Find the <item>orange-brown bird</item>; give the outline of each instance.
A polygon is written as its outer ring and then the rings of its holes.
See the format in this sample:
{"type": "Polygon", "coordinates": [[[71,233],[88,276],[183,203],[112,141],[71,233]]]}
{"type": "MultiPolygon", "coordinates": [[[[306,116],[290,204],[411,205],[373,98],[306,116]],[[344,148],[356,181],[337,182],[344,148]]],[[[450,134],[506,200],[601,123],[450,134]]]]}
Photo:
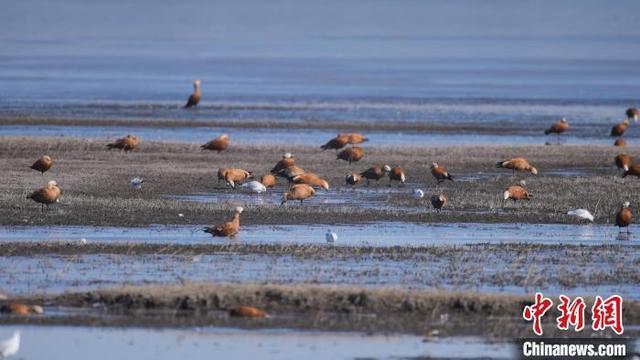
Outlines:
{"type": "Polygon", "coordinates": [[[619,170],[621,169],[625,171],[625,172],[629,170],[630,165],[631,165],[633,160],[632,157],[625,153],[619,153],[614,159],[614,161],[616,166],[619,170]]]}
{"type": "Polygon", "coordinates": [[[405,172],[404,171],[400,166],[395,166],[397,167],[390,168],[388,174],[390,181],[389,185],[391,186],[392,181],[397,181],[401,183],[402,184],[404,184],[406,180],[405,172]]]}
{"type": "Polygon", "coordinates": [[[627,144],[625,139],[623,138],[619,138],[614,141],[614,146],[619,147],[625,147],[627,144]]]}
{"type": "Polygon", "coordinates": [[[276,174],[289,167],[295,165],[295,160],[292,154],[287,152],[283,155],[281,160],[278,161],[275,165],[270,171],[272,174],[276,174]]]}
{"type": "Polygon", "coordinates": [[[279,171],[276,175],[285,178],[290,182],[292,182],[294,177],[305,173],[305,170],[300,167],[296,165],[293,165],[279,171]]]}
{"type": "Polygon", "coordinates": [[[328,190],[329,188],[329,183],[324,179],[313,173],[303,173],[305,174],[300,174],[293,177],[292,180],[294,183],[301,184],[306,184],[311,186],[318,187],[328,190]]]}
{"type": "Polygon", "coordinates": [[[628,201],[623,204],[621,208],[616,215],[615,222],[616,226],[620,228],[626,228],[626,232],[629,233],[629,227],[632,223],[633,219],[633,214],[630,208],[630,204],[628,201]]]}
{"type": "Polygon", "coordinates": [[[360,161],[364,155],[364,151],[360,147],[356,146],[352,146],[343,150],[339,153],[338,152],[337,159],[339,160],[343,160],[348,161],[349,165],[350,163],[360,161]]]}
{"type": "Polygon", "coordinates": [[[332,149],[337,150],[341,149],[346,146],[349,142],[349,135],[345,134],[338,134],[336,137],[330,140],[325,144],[321,146],[321,149],[325,150],[332,149]]]}
{"type": "Polygon", "coordinates": [[[20,303],[11,303],[3,305],[0,309],[0,313],[9,314],[20,315],[24,315],[37,314],[35,315],[43,314],[44,311],[42,307],[38,305],[31,305],[20,303]]]}
{"type": "Polygon", "coordinates": [[[636,164],[634,165],[630,165],[627,170],[625,170],[622,176],[623,178],[627,176],[633,176],[640,177],[640,164],[636,164]]]}
{"type": "Polygon", "coordinates": [[[346,134],[348,139],[347,141],[348,143],[353,145],[358,144],[365,142],[367,142],[369,139],[366,137],[358,133],[348,133],[350,134],[346,134]]]}
{"type": "Polygon", "coordinates": [[[281,205],[285,203],[290,200],[299,200],[302,205],[303,200],[307,199],[315,195],[315,190],[310,186],[306,184],[294,184],[289,190],[289,191],[283,194],[283,199],[281,205]]]}
{"type": "Polygon", "coordinates": [[[633,107],[626,109],[626,115],[628,120],[631,120],[638,121],[638,119],[640,115],[640,110],[638,110],[638,108],[633,107]]]}
{"type": "Polygon", "coordinates": [[[115,148],[116,149],[124,150],[126,152],[133,150],[138,146],[140,142],[139,138],[133,135],[127,135],[127,136],[116,140],[114,143],[107,144],[107,148],[110,150],[115,148]]]}
{"type": "Polygon", "coordinates": [[[236,169],[232,168],[228,169],[224,172],[224,178],[227,184],[231,186],[234,190],[236,188],[237,184],[241,183],[252,177],[252,173],[248,171],[241,169],[236,169]]]}
{"type": "Polygon", "coordinates": [[[496,164],[496,168],[504,168],[512,170],[514,177],[516,171],[526,171],[531,173],[537,176],[538,172],[537,169],[528,162],[529,161],[522,157],[517,157],[512,159],[498,162],[496,164]]]}
{"type": "Polygon", "coordinates": [[[445,181],[446,180],[454,181],[452,176],[448,173],[445,167],[435,162],[433,162],[430,168],[431,168],[431,173],[435,179],[436,179],[438,184],[445,181]]]}
{"type": "Polygon", "coordinates": [[[42,175],[52,167],[53,163],[53,162],[52,158],[48,155],[44,155],[39,159],[34,162],[30,167],[32,169],[41,172],[42,175]]]}
{"type": "Polygon", "coordinates": [[[201,145],[201,149],[203,150],[207,150],[216,151],[219,153],[225,150],[229,147],[230,143],[230,139],[228,135],[229,134],[223,134],[218,137],[210,141],[203,145],[201,145]]]}
{"type": "Polygon", "coordinates": [[[250,306],[238,306],[228,310],[229,315],[235,317],[262,318],[268,316],[265,312],[257,308],[250,306]]]}
{"type": "Polygon", "coordinates": [[[276,185],[276,177],[270,174],[266,174],[261,177],[260,182],[267,188],[274,188],[276,185]]]}
{"type": "Polygon", "coordinates": [[[446,204],[448,200],[446,194],[442,193],[438,194],[440,195],[433,195],[430,200],[432,205],[436,210],[440,211],[446,204]]]}
{"type": "Polygon", "coordinates": [[[360,177],[367,179],[367,185],[369,185],[371,180],[375,180],[376,182],[385,177],[387,173],[391,172],[391,167],[388,165],[381,166],[379,165],[375,165],[360,173],[360,177]]]}
{"type": "Polygon", "coordinates": [[[569,128],[569,124],[567,119],[563,117],[561,120],[555,123],[545,130],[545,135],[547,135],[553,133],[557,134],[557,142],[559,143],[560,134],[561,134],[568,130],[569,128]]]}
{"type": "Polygon", "coordinates": [[[361,180],[362,177],[358,174],[356,173],[352,173],[345,176],[345,183],[348,185],[354,186],[358,184],[361,180]]]}
{"type": "Polygon", "coordinates": [[[629,120],[625,119],[624,121],[613,126],[611,130],[610,136],[614,137],[618,137],[623,136],[627,129],[629,124],[629,120]]]}
{"type": "Polygon", "coordinates": [[[234,210],[233,215],[231,220],[222,224],[223,225],[208,227],[204,227],[203,231],[210,234],[214,237],[233,237],[239,233],[240,227],[240,215],[243,211],[243,207],[236,207],[234,210]]]}
{"type": "Polygon", "coordinates": [[[31,199],[36,202],[41,204],[41,210],[44,210],[44,207],[54,203],[58,202],[61,194],[61,191],[56,182],[52,180],[53,181],[49,181],[47,187],[42,188],[35,191],[26,197],[27,199],[31,199]]]}
{"type": "Polygon", "coordinates": [[[202,94],[200,84],[201,86],[201,81],[196,79],[193,83],[193,92],[188,99],[188,100],[186,104],[183,108],[189,108],[195,106],[197,106],[201,99],[202,94]]]}
{"type": "Polygon", "coordinates": [[[505,201],[506,200],[510,199],[515,202],[519,200],[529,200],[533,197],[532,196],[525,188],[519,185],[512,185],[514,186],[509,186],[504,192],[503,196],[505,201]]]}

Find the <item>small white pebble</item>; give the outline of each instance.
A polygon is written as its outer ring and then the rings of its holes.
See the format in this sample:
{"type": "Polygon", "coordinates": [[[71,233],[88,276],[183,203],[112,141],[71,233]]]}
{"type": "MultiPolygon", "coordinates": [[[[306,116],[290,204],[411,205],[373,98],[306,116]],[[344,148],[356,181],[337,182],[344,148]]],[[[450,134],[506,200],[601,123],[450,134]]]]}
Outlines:
{"type": "Polygon", "coordinates": [[[178,216],[180,217],[184,217],[184,214],[183,213],[179,213],[178,216]]]}

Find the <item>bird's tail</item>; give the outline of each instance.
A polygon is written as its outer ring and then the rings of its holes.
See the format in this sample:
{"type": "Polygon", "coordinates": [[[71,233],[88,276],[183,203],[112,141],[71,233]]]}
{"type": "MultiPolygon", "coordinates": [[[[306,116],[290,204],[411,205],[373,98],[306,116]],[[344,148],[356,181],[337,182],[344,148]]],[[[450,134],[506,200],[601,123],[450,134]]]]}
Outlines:
{"type": "Polygon", "coordinates": [[[500,161],[496,163],[496,168],[501,168],[505,167],[503,165],[504,161],[500,161]]]}
{"type": "Polygon", "coordinates": [[[625,178],[628,174],[629,176],[629,171],[628,170],[624,171],[624,172],[622,176],[622,178],[625,178]]]}
{"type": "Polygon", "coordinates": [[[362,142],[366,142],[370,140],[369,139],[365,137],[365,138],[362,139],[362,142]]]}
{"type": "Polygon", "coordinates": [[[454,179],[452,175],[448,174],[447,179],[451,181],[454,181],[454,179]]]}
{"type": "Polygon", "coordinates": [[[116,144],[114,143],[109,143],[111,144],[107,144],[106,146],[108,149],[112,149],[116,147],[116,144]]]}
{"type": "Polygon", "coordinates": [[[323,151],[328,149],[328,145],[325,144],[325,145],[320,146],[320,147],[323,151]]]}

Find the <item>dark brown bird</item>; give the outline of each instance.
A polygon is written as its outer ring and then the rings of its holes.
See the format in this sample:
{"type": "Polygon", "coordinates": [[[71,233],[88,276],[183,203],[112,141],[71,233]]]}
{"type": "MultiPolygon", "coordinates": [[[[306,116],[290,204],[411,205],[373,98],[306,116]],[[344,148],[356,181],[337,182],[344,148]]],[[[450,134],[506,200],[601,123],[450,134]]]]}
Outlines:
{"type": "Polygon", "coordinates": [[[53,163],[53,162],[52,158],[48,155],[44,155],[33,163],[30,168],[37,171],[41,172],[42,175],[52,167],[53,163]]]}
{"type": "Polygon", "coordinates": [[[306,184],[312,186],[319,187],[328,190],[329,188],[329,183],[324,179],[313,173],[305,173],[294,176],[292,179],[293,182],[299,184],[306,184]]]}
{"type": "Polygon", "coordinates": [[[349,142],[349,136],[346,134],[338,134],[336,137],[330,140],[324,145],[321,146],[321,149],[325,150],[330,149],[338,150],[341,149],[346,146],[349,142]]]}
{"type": "Polygon", "coordinates": [[[38,305],[31,305],[20,303],[11,303],[3,305],[0,309],[0,313],[18,315],[27,315],[34,314],[38,315],[44,312],[42,307],[38,305]]]}
{"type": "Polygon", "coordinates": [[[366,137],[358,133],[348,133],[350,134],[346,134],[348,143],[353,145],[358,144],[365,142],[367,142],[369,139],[366,137]]]}
{"type": "Polygon", "coordinates": [[[625,170],[622,176],[623,178],[627,176],[633,176],[640,177],[640,164],[636,164],[634,165],[630,165],[628,168],[628,170],[625,170]]]}
{"type": "Polygon", "coordinates": [[[48,186],[37,190],[30,194],[26,199],[31,199],[36,202],[41,204],[41,210],[44,210],[44,207],[54,203],[58,202],[61,194],[61,191],[57,185],[56,181],[48,181],[48,186]]]}
{"type": "Polygon", "coordinates": [[[266,174],[261,177],[260,182],[267,188],[274,188],[276,185],[276,177],[270,174],[266,174]]]}
{"type": "Polygon", "coordinates": [[[538,173],[537,169],[528,162],[529,161],[522,157],[517,157],[512,159],[498,162],[496,164],[497,169],[498,168],[512,169],[514,177],[516,171],[525,171],[530,172],[535,175],[539,174],[538,173]]]}
{"type": "Polygon", "coordinates": [[[193,88],[194,88],[193,92],[188,99],[187,103],[186,104],[183,108],[189,108],[195,106],[197,106],[201,99],[201,91],[200,84],[201,84],[200,80],[195,80],[193,83],[193,88]]]}
{"type": "Polygon", "coordinates": [[[359,174],[355,173],[350,173],[352,174],[348,174],[345,178],[345,181],[347,185],[355,186],[356,185],[360,182],[362,177],[359,174]]]}
{"type": "Polygon", "coordinates": [[[525,188],[519,185],[512,185],[514,186],[509,186],[504,192],[503,196],[505,201],[506,200],[511,199],[515,202],[521,200],[530,200],[532,196],[525,188]]]}
{"type": "Polygon", "coordinates": [[[140,142],[139,138],[133,135],[127,135],[127,136],[116,140],[114,143],[107,144],[107,148],[110,150],[115,148],[116,149],[124,150],[126,152],[133,150],[138,146],[140,142]]]}
{"type": "Polygon", "coordinates": [[[243,207],[235,207],[231,221],[226,222],[219,226],[205,227],[203,231],[210,234],[214,237],[234,237],[239,232],[240,228],[240,215],[243,211],[243,207]]]}
{"type": "Polygon", "coordinates": [[[446,194],[442,193],[438,195],[433,195],[431,198],[431,203],[434,208],[435,209],[439,211],[445,206],[448,200],[446,194]]]}
{"type": "Polygon", "coordinates": [[[618,137],[623,136],[626,131],[628,127],[629,121],[630,120],[626,119],[624,121],[613,126],[611,130],[610,136],[614,137],[618,137]]]}
{"type": "Polygon", "coordinates": [[[306,199],[311,197],[315,195],[315,190],[310,186],[306,184],[295,184],[288,190],[290,191],[283,194],[283,199],[281,205],[285,203],[290,200],[299,200],[301,204],[306,199]]]}
{"type": "Polygon", "coordinates": [[[339,154],[338,152],[337,159],[339,160],[343,160],[348,161],[349,165],[350,163],[360,161],[364,155],[363,149],[357,146],[353,146],[342,150],[339,154]]]}
{"type": "Polygon", "coordinates": [[[237,184],[241,183],[252,177],[252,173],[248,171],[241,169],[235,169],[227,169],[224,173],[224,178],[227,184],[231,186],[234,190],[236,188],[237,184]]]}
{"type": "Polygon", "coordinates": [[[257,308],[250,306],[238,306],[228,310],[229,315],[235,317],[262,318],[268,316],[265,312],[257,308]]]}
{"type": "Polygon", "coordinates": [[[390,168],[388,172],[388,174],[390,181],[389,185],[391,186],[392,181],[398,181],[402,184],[404,184],[406,179],[406,177],[404,171],[400,166],[395,166],[397,167],[390,168]]]}
{"type": "Polygon", "coordinates": [[[367,180],[367,185],[370,185],[370,180],[375,180],[376,182],[383,178],[391,171],[391,167],[388,165],[381,166],[379,165],[375,165],[361,173],[359,175],[367,180]]]}
{"type": "Polygon", "coordinates": [[[431,172],[433,176],[437,181],[438,185],[446,180],[454,181],[452,176],[448,173],[445,167],[435,162],[433,162],[430,168],[431,168],[431,172]]]}
{"type": "Polygon", "coordinates": [[[626,232],[629,233],[629,227],[632,223],[633,219],[633,214],[630,208],[630,204],[628,201],[623,204],[621,208],[616,215],[615,222],[616,226],[620,228],[626,228],[626,232]]]}
{"type": "Polygon", "coordinates": [[[638,110],[638,108],[633,107],[626,109],[626,115],[628,120],[632,120],[637,121],[640,115],[640,110],[638,110]]]}
{"type": "Polygon", "coordinates": [[[207,150],[216,151],[219,153],[225,150],[229,147],[230,143],[230,139],[228,135],[229,134],[223,134],[221,135],[215,139],[210,141],[203,145],[201,145],[201,149],[203,150],[207,150]]]}
{"type": "Polygon", "coordinates": [[[290,153],[285,153],[282,157],[270,171],[272,174],[276,174],[287,168],[295,165],[295,160],[292,154],[290,153]]]}
{"type": "Polygon", "coordinates": [[[633,160],[632,157],[625,153],[619,153],[614,159],[615,164],[616,166],[619,170],[621,169],[625,171],[625,172],[629,170],[629,166],[631,165],[633,160]]]}
{"type": "Polygon", "coordinates": [[[619,138],[614,141],[614,146],[619,147],[625,147],[627,144],[625,139],[623,138],[619,138]]]}

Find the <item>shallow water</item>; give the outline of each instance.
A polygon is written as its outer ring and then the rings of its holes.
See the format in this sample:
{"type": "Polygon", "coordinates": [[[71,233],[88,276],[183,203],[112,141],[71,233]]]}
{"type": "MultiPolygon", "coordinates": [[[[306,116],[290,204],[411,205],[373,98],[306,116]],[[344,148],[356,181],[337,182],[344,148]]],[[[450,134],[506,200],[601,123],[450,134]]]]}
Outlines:
{"type": "Polygon", "coordinates": [[[338,245],[399,246],[444,245],[483,243],[496,243],[525,242],[547,244],[573,244],[596,245],[611,243],[628,244],[638,244],[638,237],[632,233],[628,235],[619,233],[618,228],[610,225],[591,224],[587,225],[545,224],[478,224],[474,223],[426,224],[396,222],[350,225],[244,225],[238,236],[234,240],[215,238],[201,231],[202,226],[169,226],[159,225],[147,227],[130,227],[52,226],[0,226],[0,241],[67,241],[76,242],[83,238],[90,242],[170,243],[177,244],[224,243],[235,242],[251,244],[325,244],[325,233],[329,228],[338,234],[338,245]]]}
{"type": "Polygon", "coordinates": [[[421,337],[405,335],[367,335],[359,333],[306,331],[297,331],[285,329],[247,330],[223,328],[167,329],[54,326],[20,326],[0,326],[0,338],[9,338],[15,329],[20,330],[22,340],[18,357],[27,360],[48,358],[69,360],[80,359],[175,359],[179,358],[200,359],[222,358],[227,359],[245,359],[249,358],[272,359],[333,359],[442,357],[466,358],[477,357],[503,359],[512,357],[512,345],[504,343],[486,343],[481,339],[469,337],[458,337],[435,339],[424,343],[421,337]]]}

